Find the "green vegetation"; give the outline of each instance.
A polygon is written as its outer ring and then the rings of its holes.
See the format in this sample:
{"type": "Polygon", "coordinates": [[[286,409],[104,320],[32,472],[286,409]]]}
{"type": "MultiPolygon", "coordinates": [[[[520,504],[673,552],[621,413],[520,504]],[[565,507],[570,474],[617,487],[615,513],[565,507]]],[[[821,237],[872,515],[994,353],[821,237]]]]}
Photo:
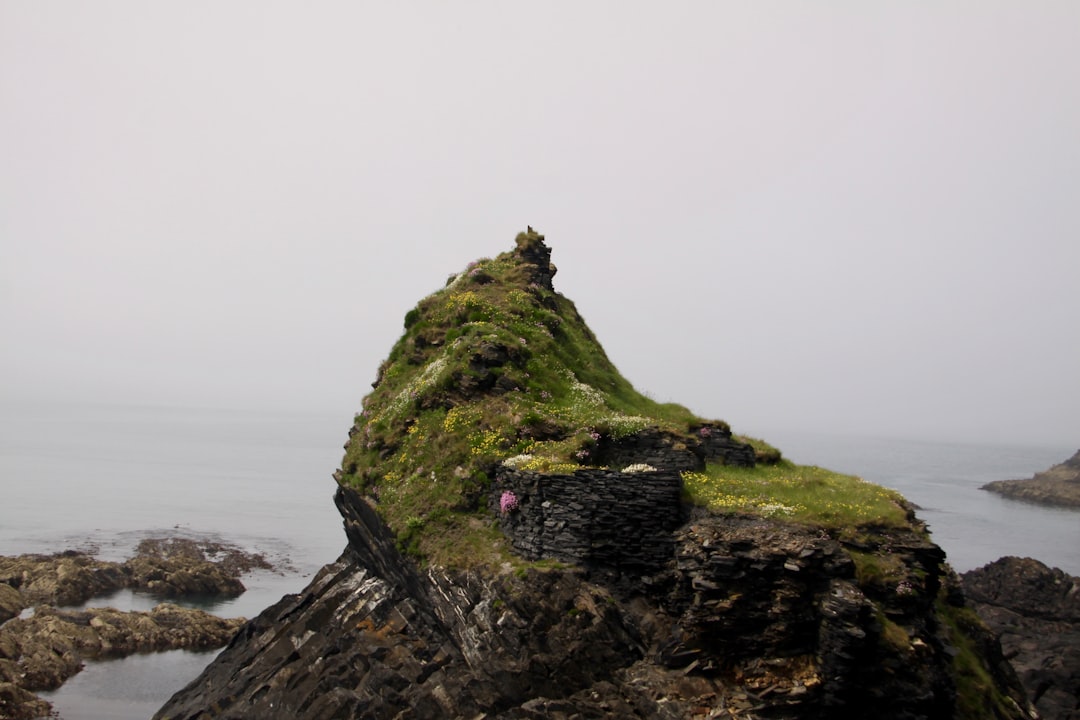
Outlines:
{"type": "Polygon", "coordinates": [[[616,370],[570,301],[537,280],[537,266],[524,259],[545,251],[541,236],[531,232],[518,235],[516,251],[473,263],[406,314],[405,332],[381,366],[373,392],[364,399],[363,410],[357,417],[338,478],[340,483],[376,497],[381,514],[398,536],[402,549],[441,564],[463,565],[504,562],[510,559],[484,505],[489,480],[500,462],[539,472],[569,472],[589,464],[590,451],[600,437],[622,437],[653,425],[681,434],[702,421],[681,405],[658,403],[636,391],[616,370]]]}
{"type": "MultiPolygon", "coordinates": [[[[636,391],[618,372],[571,302],[551,289],[543,237],[531,231],[517,235],[517,250],[473,263],[405,314],[405,331],[379,369],[377,380],[356,420],[337,481],[373,497],[403,550],[420,559],[453,566],[519,562],[510,555],[485,503],[491,480],[500,462],[517,469],[565,473],[589,465],[593,448],[600,439],[624,437],[650,426],[688,438],[704,421],[679,404],[659,403],[636,391]]],[[[752,445],[760,466],[750,470],[710,465],[704,474],[684,474],[688,499],[721,512],[751,512],[841,530],[851,526],[904,524],[907,519],[896,494],[851,477],[785,462],[776,448],[754,438],[737,438],[752,445]]]]}
{"type": "Polygon", "coordinates": [[[957,697],[955,719],[960,720],[981,720],[985,718],[1015,717],[1019,714],[1014,701],[1002,693],[985,661],[985,655],[973,639],[973,635],[990,633],[972,608],[956,607],[939,599],[937,603],[937,614],[942,621],[950,642],[956,651],[952,658],[952,673],[956,685],[957,697]]]}
{"type": "MultiPolygon", "coordinates": [[[[589,465],[594,446],[606,438],[619,438],[653,426],[690,442],[705,421],[678,404],[659,403],[637,392],[617,371],[571,302],[551,289],[547,254],[541,235],[520,233],[515,251],[473,263],[405,314],[405,331],[379,369],[377,380],[354,424],[337,481],[370,496],[397,538],[400,548],[420,561],[458,567],[504,565],[518,576],[560,565],[549,560],[529,564],[514,556],[486,505],[490,482],[500,464],[533,471],[567,473],[589,465]]],[[[924,579],[900,557],[879,551],[894,529],[918,529],[901,495],[849,475],[783,460],[780,451],[758,438],[734,437],[754,448],[757,467],[745,468],[709,463],[703,472],[683,472],[685,500],[720,513],[748,513],[816,527],[844,544],[855,564],[857,583],[876,604],[883,645],[907,653],[912,646],[909,630],[889,617],[881,602],[918,594],[924,579]]],[[[939,602],[938,612],[958,653],[953,660],[961,718],[991,717],[1010,701],[1000,694],[967,628],[978,621],[971,612],[939,602]]]]}
{"type": "Polygon", "coordinates": [[[692,502],[722,513],[750,513],[779,518],[823,528],[840,537],[859,527],[907,527],[909,523],[903,499],[898,493],[849,475],[845,475],[814,466],[802,466],[782,459],[772,464],[759,464],[752,468],[746,468],[709,464],[704,473],[688,472],[683,473],[685,491],[692,502]]]}
{"type": "Polygon", "coordinates": [[[782,458],[781,451],[768,443],[760,439],[741,435],[732,436],[737,441],[750,445],[754,449],[755,455],[755,462],[763,464],[773,464],[779,462],[782,458]]]}

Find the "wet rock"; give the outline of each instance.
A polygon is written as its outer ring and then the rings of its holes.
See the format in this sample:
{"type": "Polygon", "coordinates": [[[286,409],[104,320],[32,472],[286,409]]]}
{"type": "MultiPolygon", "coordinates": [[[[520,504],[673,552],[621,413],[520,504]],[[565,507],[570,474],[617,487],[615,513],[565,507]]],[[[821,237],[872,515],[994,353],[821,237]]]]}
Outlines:
{"type": "Polygon", "coordinates": [[[111,593],[126,586],[128,577],[120,564],[99,560],[85,553],[69,551],[53,555],[30,554],[13,557],[0,557],[0,584],[5,584],[20,591],[24,604],[78,605],[98,595],[111,593]]]}
{"type": "MultiPolygon", "coordinates": [[[[0,557],[0,586],[6,585],[20,592],[23,605],[44,604],[59,606],[80,605],[95,597],[112,593],[124,588],[143,591],[162,597],[205,596],[235,597],[245,591],[239,576],[255,568],[274,569],[262,555],[245,552],[237,547],[214,541],[179,538],[162,538],[141,540],[133,558],[121,563],[100,560],[87,553],[68,551],[52,555],[31,554],[12,557],[0,557]]],[[[11,592],[0,590],[0,608],[11,592]]]]}
{"type": "Polygon", "coordinates": [[[109,608],[81,610],[57,610],[54,606],[80,605],[97,596],[128,588],[164,597],[201,596],[237,596],[245,590],[238,576],[255,568],[273,569],[263,556],[215,541],[184,538],[143,539],[136,550],[136,556],[123,563],[99,560],[86,553],[68,551],[52,555],[27,555],[0,558],[0,621],[6,620],[0,628],[0,718],[40,717],[48,712],[48,705],[32,694],[36,690],[54,689],[82,668],[84,659],[125,656],[133,653],[185,648],[206,649],[223,646],[243,622],[242,618],[229,620],[163,603],[148,613],[128,613],[109,608]],[[26,606],[36,606],[32,617],[16,617],[26,606]]]}
{"type": "Polygon", "coordinates": [[[163,603],[149,612],[123,612],[110,608],[97,608],[85,610],[58,610],[45,606],[37,607],[32,617],[14,619],[0,627],[0,681],[10,683],[28,691],[55,689],[82,668],[84,659],[121,657],[135,653],[179,649],[206,649],[223,646],[243,623],[244,619],[223,619],[198,610],[163,603]]]}
{"type": "Polygon", "coordinates": [[[985,623],[999,635],[1002,649],[1016,671],[1028,694],[1044,720],[1075,720],[1080,717],[1080,579],[1029,558],[1006,557],[962,575],[964,591],[985,623]]]}

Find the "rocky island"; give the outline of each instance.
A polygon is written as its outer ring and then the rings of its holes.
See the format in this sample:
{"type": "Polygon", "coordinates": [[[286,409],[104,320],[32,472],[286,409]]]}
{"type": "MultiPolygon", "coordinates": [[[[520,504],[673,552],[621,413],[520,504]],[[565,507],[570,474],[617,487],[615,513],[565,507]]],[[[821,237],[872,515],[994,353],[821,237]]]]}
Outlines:
{"type": "Polygon", "coordinates": [[[878,718],[882,720],[1028,718],[1036,716],[996,639],[966,601],[958,579],[908,503],[898,494],[850,476],[791,463],[766,443],[734,434],[727,423],[643,397],[618,373],[570,300],[555,291],[550,253],[543,237],[529,228],[510,252],[471,264],[405,314],[405,332],[382,365],[349,434],[335,496],[348,543],[338,561],[324,567],[301,593],[285,597],[244,626],[212,664],[156,714],[158,720],[382,718],[878,718]]]}
{"type": "Polygon", "coordinates": [[[1080,450],[1071,458],[1027,479],[993,481],[982,488],[1012,499],[1058,507],[1080,508],[1080,450]]]}
{"type": "Polygon", "coordinates": [[[51,707],[33,693],[56,688],[83,668],[84,660],[123,657],[134,653],[181,649],[210,649],[224,646],[244,622],[243,618],[226,619],[164,601],[148,612],[123,612],[110,607],[81,609],[73,607],[122,589],[138,590],[164,600],[194,597],[234,597],[245,591],[240,576],[254,568],[271,569],[264,557],[220,542],[173,537],[143,539],[132,557],[123,563],[101,560],[86,552],[67,551],[51,555],[26,555],[0,558],[0,719],[27,720],[48,715],[51,707]]]}

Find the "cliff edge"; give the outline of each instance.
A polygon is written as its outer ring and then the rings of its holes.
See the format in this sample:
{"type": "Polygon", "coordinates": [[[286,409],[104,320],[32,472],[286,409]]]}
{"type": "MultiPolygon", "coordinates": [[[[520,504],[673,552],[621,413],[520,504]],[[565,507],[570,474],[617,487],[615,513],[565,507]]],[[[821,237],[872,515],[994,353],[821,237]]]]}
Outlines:
{"type": "Polygon", "coordinates": [[[288,596],[247,624],[203,674],[171,699],[155,717],[164,720],[214,718],[868,718],[1030,718],[1035,716],[997,642],[965,602],[955,575],[904,498],[854,477],[790,463],[766,443],[734,435],[727,423],[643,397],[621,377],[570,301],[554,291],[550,249],[530,227],[511,252],[471,264],[405,315],[405,333],[385,360],[350,432],[335,497],[348,539],[344,553],[297,595],[288,596]]]}

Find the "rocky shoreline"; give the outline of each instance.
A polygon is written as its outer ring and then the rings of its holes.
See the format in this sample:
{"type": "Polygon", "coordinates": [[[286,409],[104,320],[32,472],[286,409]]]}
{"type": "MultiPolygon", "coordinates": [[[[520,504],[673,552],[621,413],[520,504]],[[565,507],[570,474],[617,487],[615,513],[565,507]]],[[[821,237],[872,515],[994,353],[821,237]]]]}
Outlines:
{"type": "Polygon", "coordinates": [[[1054,466],[1027,479],[993,481],[981,487],[982,489],[997,493],[1007,498],[1056,507],[1076,508],[1080,509],[1080,450],[1073,457],[1063,463],[1054,466]]]}
{"type": "Polygon", "coordinates": [[[162,600],[199,597],[231,598],[245,591],[240,576],[255,569],[275,569],[265,557],[218,541],[172,537],[141,540],[133,557],[123,562],[102,561],[85,552],[67,551],[51,555],[31,554],[0,559],[0,718],[18,720],[47,716],[52,708],[34,692],[54,689],[83,668],[84,660],[122,657],[133,653],[183,649],[211,649],[224,646],[246,620],[242,618],[227,619],[164,601],[149,612],[125,612],[110,608],[70,609],[94,598],[127,589],[144,592],[162,600]]]}

